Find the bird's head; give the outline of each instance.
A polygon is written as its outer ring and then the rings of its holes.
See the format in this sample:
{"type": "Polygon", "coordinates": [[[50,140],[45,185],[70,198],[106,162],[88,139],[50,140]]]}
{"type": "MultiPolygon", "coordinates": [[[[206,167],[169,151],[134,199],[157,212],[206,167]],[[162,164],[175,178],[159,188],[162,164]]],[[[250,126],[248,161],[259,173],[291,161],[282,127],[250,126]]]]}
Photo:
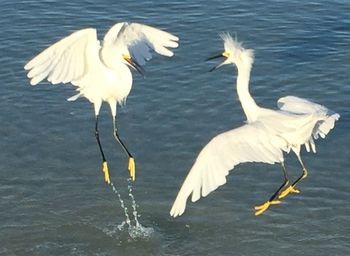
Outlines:
{"type": "Polygon", "coordinates": [[[133,69],[137,71],[143,76],[145,76],[145,72],[143,68],[135,59],[131,57],[129,53],[126,53],[122,54],[122,59],[125,64],[129,66],[133,69]]]}
{"type": "Polygon", "coordinates": [[[241,65],[249,65],[251,66],[254,60],[254,57],[253,50],[243,48],[241,43],[231,37],[231,35],[227,33],[224,33],[220,35],[224,42],[224,51],[221,53],[212,57],[208,58],[207,61],[210,60],[218,58],[222,58],[225,60],[224,61],[210,70],[211,71],[213,71],[223,66],[224,65],[230,64],[234,64],[238,67],[241,65]]]}

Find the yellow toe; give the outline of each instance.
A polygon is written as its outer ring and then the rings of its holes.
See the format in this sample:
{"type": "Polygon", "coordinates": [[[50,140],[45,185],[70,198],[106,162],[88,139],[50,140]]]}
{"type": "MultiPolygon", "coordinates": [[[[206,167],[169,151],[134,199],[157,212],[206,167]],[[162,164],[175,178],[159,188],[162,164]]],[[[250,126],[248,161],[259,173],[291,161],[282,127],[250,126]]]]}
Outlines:
{"type": "Polygon", "coordinates": [[[298,188],[292,187],[292,191],[290,192],[295,193],[300,193],[300,190],[296,189],[298,188]]]}
{"type": "Polygon", "coordinates": [[[135,181],[136,175],[136,169],[135,162],[133,157],[130,157],[129,159],[128,168],[130,175],[133,181],[135,181]]]}
{"type": "Polygon", "coordinates": [[[255,216],[261,215],[263,213],[271,206],[269,205],[274,205],[279,204],[282,202],[278,200],[273,200],[271,201],[267,201],[264,203],[260,205],[256,206],[255,207],[256,213],[255,211],[255,216]]]}
{"type": "Polygon", "coordinates": [[[264,212],[268,209],[271,203],[268,201],[263,204],[255,207],[256,213],[255,211],[255,216],[261,215],[264,212]]]}
{"type": "Polygon", "coordinates": [[[270,201],[270,205],[276,205],[281,203],[281,201],[279,200],[272,200],[274,201],[270,201]]]}
{"type": "Polygon", "coordinates": [[[283,191],[282,191],[278,197],[278,199],[281,199],[287,196],[288,194],[293,193],[300,193],[300,191],[296,189],[292,186],[290,186],[287,188],[283,191]]]}
{"type": "Polygon", "coordinates": [[[110,179],[108,166],[107,161],[104,161],[103,163],[103,167],[102,169],[104,173],[104,178],[106,183],[109,184],[110,184],[110,179]]]}
{"type": "Polygon", "coordinates": [[[265,207],[268,202],[266,202],[260,205],[255,206],[254,208],[255,210],[259,210],[265,207]]]}

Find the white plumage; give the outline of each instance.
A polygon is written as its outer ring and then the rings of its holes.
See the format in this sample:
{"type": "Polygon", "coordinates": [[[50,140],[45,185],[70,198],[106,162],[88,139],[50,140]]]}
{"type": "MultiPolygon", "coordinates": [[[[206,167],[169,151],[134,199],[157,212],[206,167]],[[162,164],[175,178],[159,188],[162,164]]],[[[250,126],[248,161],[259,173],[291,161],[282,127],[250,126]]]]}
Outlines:
{"type": "MultiPolygon", "coordinates": [[[[82,96],[88,99],[94,106],[96,121],[96,136],[103,160],[103,169],[108,172],[107,164],[103,152],[98,136],[98,130],[97,126],[99,113],[102,102],[107,102],[110,107],[113,118],[114,132],[114,136],[129,156],[129,169],[134,179],[134,169],[134,163],[131,155],[119,137],[115,123],[117,108],[117,103],[121,104],[129,94],[132,86],[132,75],[129,67],[142,72],[142,65],[152,58],[152,50],[161,55],[169,57],[173,56],[173,52],[167,48],[176,48],[178,45],[178,37],[166,32],[150,26],[134,23],[121,22],[114,25],[106,34],[102,43],[97,38],[96,29],[92,28],[83,29],[75,32],[52,45],[39,54],[26,64],[24,68],[29,71],[27,77],[31,79],[30,84],[35,85],[45,79],[53,84],[64,83],[71,83],[77,87],[78,94],[67,100],[73,101],[82,96]]],[[[106,182],[109,182],[109,177],[105,176],[106,182]]]]}
{"type": "Polygon", "coordinates": [[[201,196],[205,197],[220,186],[226,183],[226,177],[231,169],[240,163],[249,162],[262,162],[272,164],[283,161],[282,149],[287,150],[287,145],[285,141],[279,137],[268,134],[265,130],[260,122],[256,122],[251,124],[247,124],[235,129],[220,134],[213,138],[202,150],[199,154],[194,164],[184,182],[178,194],[171,211],[171,215],[175,217],[182,214],[185,210],[187,198],[192,194],[191,200],[195,203],[201,196]]]}
{"type": "Polygon", "coordinates": [[[297,192],[295,184],[306,176],[306,170],[300,158],[300,148],[303,144],[309,152],[310,148],[316,153],[314,140],[320,136],[324,138],[333,127],[339,115],[318,104],[293,96],[284,97],[278,100],[279,110],[275,110],[259,107],[249,93],[249,85],[250,73],[254,58],[252,50],[243,48],[241,44],[233,39],[229,34],[222,35],[224,42],[225,52],[212,58],[225,57],[225,61],[211,70],[215,70],[225,64],[235,64],[238,70],[237,81],[237,92],[248,122],[242,126],[218,135],[211,140],[201,151],[183,183],[172,207],[170,213],[174,217],[182,215],[185,210],[188,197],[192,194],[192,202],[196,201],[202,196],[206,196],[220,186],[226,183],[226,177],[237,164],[248,162],[259,162],[271,164],[281,163],[285,174],[285,182],[267,202],[261,206],[256,207],[256,215],[262,214],[271,204],[279,203],[278,199],[285,197],[288,193],[297,192]],[[292,149],[297,156],[303,168],[303,174],[290,186],[289,181],[285,170],[283,153],[288,152],[292,149]]]}
{"type": "MultiPolygon", "coordinates": [[[[74,85],[78,87],[79,95],[87,98],[97,107],[104,101],[117,101],[120,103],[127,97],[130,91],[132,83],[132,77],[129,68],[130,64],[124,59],[130,57],[140,65],[144,65],[146,60],[150,60],[152,57],[151,50],[168,57],[173,56],[173,52],[166,48],[176,48],[178,39],[176,36],[155,28],[141,24],[122,22],[115,25],[106,33],[102,45],[97,38],[96,29],[92,28],[83,29],[73,33],[54,44],[35,57],[24,66],[25,70],[29,70],[28,76],[31,80],[31,84],[35,85],[45,79],[54,84],[71,82],[74,85]]],[[[71,100],[75,100],[78,97],[72,97],[71,100]]]]}

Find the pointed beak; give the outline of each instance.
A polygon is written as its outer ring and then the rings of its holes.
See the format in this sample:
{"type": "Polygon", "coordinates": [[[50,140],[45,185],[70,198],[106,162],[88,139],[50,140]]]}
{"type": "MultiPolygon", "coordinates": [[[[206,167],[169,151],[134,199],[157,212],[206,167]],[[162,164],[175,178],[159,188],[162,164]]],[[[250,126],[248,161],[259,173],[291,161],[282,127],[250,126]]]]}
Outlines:
{"type": "Polygon", "coordinates": [[[221,54],[218,54],[214,56],[207,58],[206,61],[208,61],[219,58],[226,57],[222,54],[224,53],[219,53],[221,54]]]}
{"type": "MultiPolygon", "coordinates": [[[[227,55],[224,53],[220,53],[220,54],[210,57],[207,59],[206,60],[206,61],[215,60],[213,59],[223,58],[227,59],[227,55]]],[[[223,62],[209,70],[209,72],[211,72],[217,69],[226,64],[225,61],[223,62]]]]}
{"type": "Polygon", "coordinates": [[[137,61],[133,59],[134,58],[127,56],[129,57],[125,57],[124,55],[124,58],[132,68],[138,72],[144,77],[145,77],[145,71],[141,65],[137,63],[137,61]]]}

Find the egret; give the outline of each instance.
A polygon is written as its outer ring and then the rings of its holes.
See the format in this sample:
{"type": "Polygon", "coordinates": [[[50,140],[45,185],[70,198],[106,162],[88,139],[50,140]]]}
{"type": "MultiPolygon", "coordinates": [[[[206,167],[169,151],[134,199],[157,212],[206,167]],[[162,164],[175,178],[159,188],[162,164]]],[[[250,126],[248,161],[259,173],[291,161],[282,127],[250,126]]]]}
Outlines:
{"type": "Polygon", "coordinates": [[[73,33],[50,46],[27,63],[24,68],[28,73],[31,85],[35,85],[45,79],[53,84],[64,83],[70,83],[77,87],[78,93],[67,100],[74,101],[80,97],[84,97],[93,104],[95,116],[95,136],[102,158],[102,168],[105,182],[109,184],[110,180],[108,165],[99,136],[98,124],[100,108],[103,102],[108,102],[113,120],[113,136],[125,152],[128,158],[128,168],[131,178],[135,181],[135,159],[119,136],[117,125],[117,104],[122,105],[125,101],[132,87],[132,74],[130,68],[144,73],[142,66],[151,59],[153,51],[161,55],[169,57],[173,56],[173,52],[167,48],[176,48],[178,44],[178,37],[159,29],[146,25],[135,23],[120,22],[111,27],[104,37],[102,43],[98,40],[96,29],[90,28],[79,30],[73,33]]]}
{"type": "Polygon", "coordinates": [[[296,185],[307,176],[307,170],[301,158],[300,153],[301,146],[305,145],[307,152],[311,150],[316,153],[314,140],[320,137],[324,138],[334,126],[335,122],[341,116],[325,107],[302,98],[291,96],[280,98],[277,103],[279,110],[274,110],[258,106],[249,92],[249,82],[251,69],[254,59],[253,50],[243,48],[242,44],[233,39],[229,34],[221,34],[224,44],[224,52],[207,60],[221,57],[225,59],[222,63],[212,69],[213,70],[227,64],[234,64],[238,70],[236,85],[237,93],[247,120],[245,124],[239,127],[217,135],[201,150],[180,189],[170,212],[171,216],[176,217],[182,215],[185,210],[187,198],[192,194],[192,202],[197,201],[201,196],[205,197],[220,186],[226,183],[226,177],[237,164],[248,162],[258,162],[272,164],[279,163],[282,167],[284,179],[283,183],[271,197],[264,203],[255,207],[255,215],[259,215],[268,209],[270,205],[277,204],[290,193],[299,193],[296,185]],[[289,180],[284,161],[284,153],[289,153],[291,149],[294,152],[302,168],[302,173],[293,183],[289,180]]]}

